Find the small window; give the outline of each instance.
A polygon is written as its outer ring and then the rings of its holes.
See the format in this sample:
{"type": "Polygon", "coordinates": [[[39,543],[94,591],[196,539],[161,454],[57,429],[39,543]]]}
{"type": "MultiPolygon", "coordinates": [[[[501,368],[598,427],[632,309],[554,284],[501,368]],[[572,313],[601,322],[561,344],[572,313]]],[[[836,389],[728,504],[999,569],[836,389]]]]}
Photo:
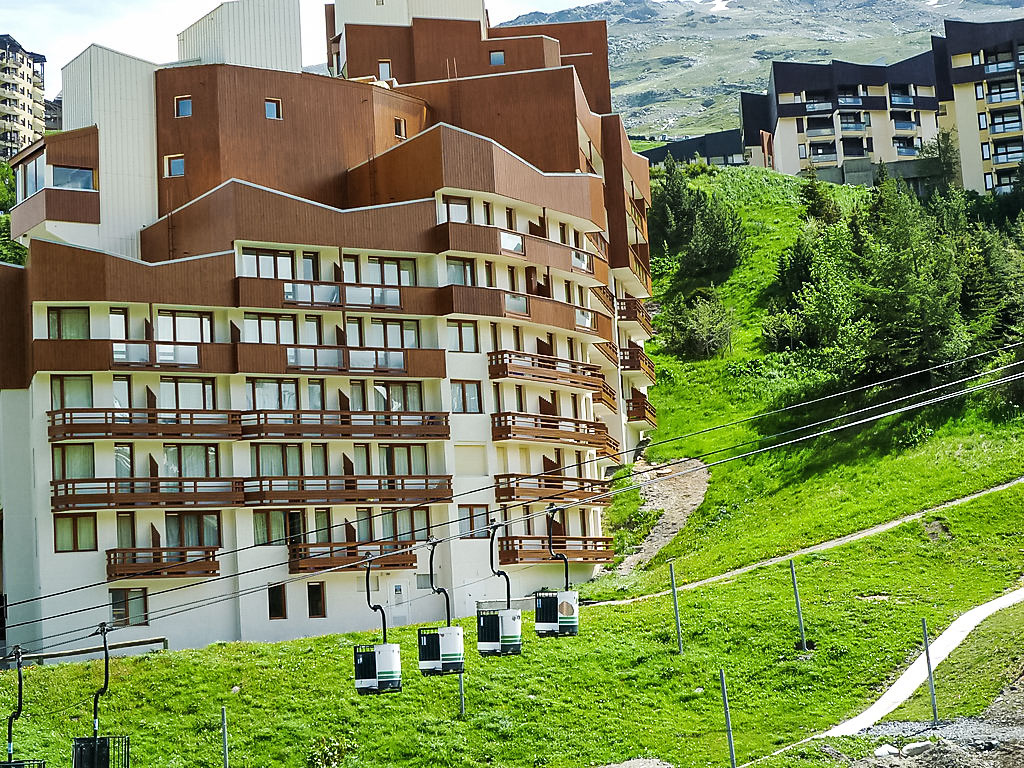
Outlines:
{"type": "Polygon", "coordinates": [[[75,515],[63,515],[54,517],[55,545],[55,553],[93,551],[97,550],[96,525],[96,518],[94,513],[75,515]]]}
{"type": "Polygon", "coordinates": [[[978,120],[979,130],[987,130],[988,126],[988,122],[987,113],[978,113],[978,120]]]}
{"type": "Polygon", "coordinates": [[[798,150],[799,148],[799,159],[807,159],[807,146],[804,144],[800,144],[798,150]]]}
{"type": "Polygon", "coordinates": [[[308,614],[309,618],[326,618],[325,582],[309,582],[307,585],[307,592],[308,614]]]}
{"type": "Polygon", "coordinates": [[[383,59],[378,61],[378,80],[384,81],[392,79],[392,70],[391,61],[388,59],[383,59]]]}
{"type": "Polygon", "coordinates": [[[407,138],[407,128],[406,119],[399,117],[395,117],[394,120],[395,134],[396,138],[404,139],[407,138]]]}
{"type": "Polygon", "coordinates": [[[82,307],[48,308],[48,339],[90,339],[90,313],[88,308],[82,307]]]}
{"type": "Polygon", "coordinates": [[[482,413],[482,403],[480,383],[476,381],[452,381],[452,413],[477,414],[482,413]]]}
{"type": "Polygon", "coordinates": [[[117,627],[134,626],[148,626],[147,590],[143,588],[133,589],[110,589],[112,623],[117,627]]]}
{"type": "Polygon", "coordinates": [[[94,176],[93,169],[55,166],[53,168],[53,186],[57,188],[85,190],[94,190],[94,176]]]}
{"type": "Polygon", "coordinates": [[[994,187],[993,174],[985,174],[984,178],[985,182],[985,189],[991,191],[994,187]]]}
{"type": "Polygon", "coordinates": [[[267,119],[275,120],[279,120],[283,119],[281,99],[265,99],[265,115],[267,119]]]}
{"type": "Polygon", "coordinates": [[[984,84],[979,82],[975,84],[976,96],[976,100],[983,100],[985,96],[984,91],[984,84]]]}
{"type": "Polygon", "coordinates": [[[972,65],[976,66],[981,64],[981,57],[980,53],[974,52],[976,53],[972,53],[972,65]]]}
{"type": "Polygon", "coordinates": [[[192,100],[191,95],[175,97],[174,107],[175,109],[175,117],[177,118],[192,117],[192,100]]]}
{"type": "Polygon", "coordinates": [[[446,221],[456,223],[472,223],[471,206],[471,202],[468,198],[444,196],[442,201],[445,209],[446,217],[446,221]]]}
{"type": "Polygon", "coordinates": [[[515,210],[511,208],[506,208],[506,229],[512,231],[516,231],[516,217],[515,210]]]}
{"type": "Polygon", "coordinates": [[[488,507],[484,505],[458,505],[459,532],[462,537],[485,537],[489,536],[488,523],[488,507]]]}
{"type": "Polygon", "coordinates": [[[990,159],[991,153],[990,145],[988,143],[984,143],[981,145],[982,159],[986,160],[990,159]]]}
{"type": "Polygon", "coordinates": [[[488,226],[493,226],[493,211],[492,204],[487,201],[483,201],[483,211],[484,219],[483,223],[488,226]]]}
{"type": "Polygon", "coordinates": [[[183,155],[170,155],[164,157],[165,165],[165,177],[182,177],[185,173],[185,159],[183,155]]]}
{"type": "Polygon", "coordinates": [[[475,286],[475,264],[473,260],[450,257],[447,260],[447,277],[449,285],[475,286]]]}
{"type": "Polygon", "coordinates": [[[502,49],[497,51],[490,51],[490,66],[505,66],[505,53],[502,49]]]}
{"type": "Polygon", "coordinates": [[[287,619],[285,585],[279,584],[277,585],[270,585],[268,588],[268,607],[269,619],[274,620],[287,619]]]}

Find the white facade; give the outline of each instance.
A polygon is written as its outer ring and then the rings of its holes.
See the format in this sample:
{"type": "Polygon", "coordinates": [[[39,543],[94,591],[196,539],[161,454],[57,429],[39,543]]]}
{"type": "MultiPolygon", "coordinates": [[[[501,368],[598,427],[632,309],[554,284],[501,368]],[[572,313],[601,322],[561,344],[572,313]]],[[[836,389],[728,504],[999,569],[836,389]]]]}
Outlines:
{"type": "Polygon", "coordinates": [[[282,71],[302,72],[302,57],[299,0],[233,0],[223,3],[177,35],[180,62],[208,64],[229,64],[282,71]]]}

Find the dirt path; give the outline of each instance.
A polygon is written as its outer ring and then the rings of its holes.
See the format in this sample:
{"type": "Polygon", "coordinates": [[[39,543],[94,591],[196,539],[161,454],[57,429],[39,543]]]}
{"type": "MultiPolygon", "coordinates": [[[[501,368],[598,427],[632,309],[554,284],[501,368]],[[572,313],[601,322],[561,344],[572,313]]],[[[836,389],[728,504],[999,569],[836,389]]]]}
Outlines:
{"type": "MultiPolygon", "coordinates": [[[[807,547],[794,552],[765,560],[705,579],[677,586],[677,591],[687,591],[731,579],[758,569],[784,563],[790,559],[808,554],[825,551],[882,533],[909,522],[921,519],[926,516],[1015,486],[1024,482],[1024,476],[1010,481],[942,504],[934,507],[831,540],[807,547]]],[[[626,605],[650,599],[670,595],[671,589],[659,592],[620,600],[598,602],[592,605],[626,605]]]]}
{"type": "MultiPolygon", "coordinates": [[[[642,508],[648,510],[663,510],[663,513],[637,550],[626,557],[616,570],[619,575],[624,575],[645,564],[670,542],[685,524],[690,514],[700,506],[706,494],[710,476],[706,468],[702,471],[692,471],[681,476],[667,478],[660,482],[646,486],[640,490],[644,503],[642,508]]],[[[660,469],[642,460],[635,463],[634,474],[644,473],[642,478],[650,479],[664,475],[672,475],[704,466],[700,461],[693,460],[660,469]]]]}

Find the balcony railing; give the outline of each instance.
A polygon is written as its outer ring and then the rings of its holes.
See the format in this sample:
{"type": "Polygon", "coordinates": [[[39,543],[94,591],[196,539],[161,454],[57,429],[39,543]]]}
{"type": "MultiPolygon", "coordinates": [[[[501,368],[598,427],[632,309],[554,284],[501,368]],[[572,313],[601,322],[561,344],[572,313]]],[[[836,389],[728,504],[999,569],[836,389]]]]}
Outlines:
{"type": "Polygon", "coordinates": [[[640,373],[649,379],[652,384],[655,382],[655,371],[653,363],[643,350],[637,347],[628,347],[620,350],[620,364],[623,372],[632,373],[640,373]]]}
{"type": "Polygon", "coordinates": [[[818,163],[837,162],[838,157],[836,153],[823,153],[821,154],[817,154],[811,155],[810,159],[812,163],[818,163]]]}
{"type": "MultiPolygon", "coordinates": [[[[557,552],[566,556],[569,562],[599,564],[612,562],[615,556],[612,547],[612,539],[608,537],[586,536],[554,536],[552,540],[552,549],[557,552]]],[[[548,550],[548,536],[507,536],[498,539],[499,564],[508,565],[526,563],[559,562],[553,560],[548,550]]]]}
{"type": "Polygon", "coordinates": [[[896,151],[898,156],[906,156],[911,157],[919,155],[919,150],[915,147],[897,146],[896,151]]]}
{"type": "Polygon", "coordinates": [[[986,100],[989,103],[1001,103],[1019,100],[1019,95],[1017,91],[1007,91],[1005,92],[991,92],[987,95],[986,100]]]}
{"type": "Polygon", "coordinates": [[[806,110],[808,113],[830,111],[833,109],[833,103],[830,101],[810,101],[806,103],[806,110]]]}
{"type": "Polygon", "coordinates": [[[144,409],[126,409],[78,408],[48,412],[50,440],[62,440],[76,438],[188,438],[231,439],[241,436],[241,413],[232,411],[217,410],[144,409]]]}
{"type": "Polygon", "coordinates": [[[635,246],[630,244],[628,251],[629,253],[629,269],[637,278],[646,291],[649,293],[651,289],[651,272],[643,262],[635,246]]]}
{"type": "Polygon", "coordinates": [[[645,422],[653,427],[656,426],[656,410],[645,395],[638,393],[629,398],[626,402],[627,422],[634,423],[645,422]]]}
{"type": "Polygon", "coordinates": [[[200,345],[196,343],[181,343],[146,341],[114,341],[113,346],[113,360],[115,365],[149,367],[171,366],[180,367],[198,367],[200,363],[200,345]]]}
{"type": "Polygon", "coordinates": [[[448,413],[432,412],[306,411],[265,410],[241,413],[241,436],[248,438],[292,438],[311,437],[377,439],[382,438],[405,439],[448,439],[450,435],[449,417],[448,413]]]}
{"type": "Polygon", "coordinates": [[[611,313],[615,312],[615,296],[605,285],[591,287],[591,292],[598,300],[603,307],[611,313]]]}
{"type": "Polygon", "coordinates": [[[337,307],[344,306],[352,308],[364,307],[369,308],[393,308],[401,306],[401,289],[395,286],[358,285],[324,282],[302,281],[287,281],[283,283],[284,301],[305,306],[326,307],[337,307]]]}
{"type": "MultiPolygon", "coordinates": [[[[548,474],[538,476],[521,474],[503,474],[495,476],[495,500],[500,503],[527,501],[551,500],[559,503],[566,502],[587,502],[608,490],[608,482],[603,480],[548,474]]],[[[611,499],[601,499],[593,503],[608,504],[611,499]]]]}
{"type": "Polygon", "coordinates": [[[417,552],[395,551],[409,548],[414,542],[392,540],[390,541],[314,543],[289,543],[289,572],[293,574],[311,573],[353,564],[361,563],[368,558],[374,558],[368,562],[371,568],[382,570],[404,570],[417,568],[417,552]]]}
{"type": "Polygon", "coordinates": [[[1012,163],[1019,164],[1024,158],[1024,149],[1018,149],[1010,152],[995,153],[992,157],[993,164],[998,165],[1012,163]]]}
{"type": "Polygon", "coordinates": [[[617,367],[619,366],[619,351],[615,344],[608,342],[595,345],[595,347],[608,362],[617,367]]]}
{"type": "Polygon", "coordinates": [[[603,380],[599,366],[551,356],[514,351],[499,351],[488,354],[489,377],[493,380],[510,378],[596,390],[600,388],[603,380]]]}
{"type": "Polygon", "coordinates": [[[992,134],[998,134],[1020,132],[1024,126],[1021,122],[1014,122],[1012,123],[991,123],[989,127],[989,132],[992,134]]]}
{"type": "Polygon", "coordinates": [[[282,357],[272,361],[263,357],[262,345],[247,344],[240,345],[240,368],[244,368],[246,372],[277,372],[273,370],[263,370],[269,364],[282,366],[281,374],[288,371],[331,372],[351,373],[358,375],[407,375],[422,378],[443,378],[445,374],[445,350],[412,348],[404,349],[364,348],[331,346],[304,346],[270,347],[268,354],[273,355],[283,352],[282,357]],[[241,365],[243,358],[246,366],[241,365]]]}
{"type": "Polygon", "coordinates": [[[627,194],[626,196],[627,204],[627,211],[634,224],[641,233],[646,237],[646,219],[644,215],[636,204],[634,199],[627,194]]]}
{"type": "Polygon", "coordinates": [[[617,397],[615,391],[607,381],[602,380],[602,384],[601,389],[596,392],[594,396],[594,404],[606,407],[610,412],[614,413],[618,412],[618,406],[617,397]]]}
{"type": "Polygon", "coordinates": [[[857,106],[862,105],[863,101],[861,96],[844,96],[840,95],[837,100],[840,106],[857,106]]]}
{"type": "Polygon", "coordinates": [[[990,74],[1010,71],[1014,70],[1016,66],[1014,61],[1010,60],[1006,61],[1003,61],[985,64],[984,69],[985,74],[990,74]]]}
{"type": "Polygon", "coordinates": [[[615,452],[618,447],[617,441],[609,435],[607,426],[601,423],[556,416],[505,412],[492,415],[492,439],[496,441],[505,440],[515,440],[553,442],[583,445],[599,449],[604,448],[615,452]]]}
{"type": "Polygon", "coordinates": [[[906,94],[890,94],[890,103],[894,105],[913,105],[914,101],[914,97],[906,94]]]}
{"type": "Polygon", "coordinates": [[[894,129],[897,131],[916,131],[919,126],[915,122],[911,121],[894,120],[894,129]]]}
{"type": "Polygon", "coordinates": [[[831,136],[835,134],[834,125],[829,127],[809,128],[806,131],[807,136],[811,137],[822,136],[831,136]]]}
{"type": "Polygon", "coordinates": [[[187,478],[155,477],[151,478],[102,478],[55,480],[51,482],[53,511],[106,508],[112,509],[181,506],[233,506],[243,501],[241,480],[237,478],[187,478]]]}
{"type": "Polygon", "coordinates": [[[106,550],[107,566],[107,579],[126,578],[197,578],[219,576],[220,565],[216,557],[217,547],[186,547],[182,548],[123,548],[106,550]]]}
{"type": "Polygon", "coordinates": [[[866,124],[862,122],[852,123],[845,122],[841,124],[841,130],[846,133],[861,133],[866,131],[866,124]]]}
{"type": "Polygon", "coordinates": [[[452,495],[451,476],[431,475],[380,476],[362,475],[345,475],[341,476],[294,476],[247,478],[242,481],[245,503],[249,505],[288,503],[300,504],[391,503],[444,501],[452,495]]]}
{"type": "Polygon", "coordinates": [[[627,323],[639,325],[647,336],[652,336],[654,332],[651,316],[643,304],[641,300],[633,298],[624,298],[618,300],[618,319],[620,323],[627,323]]]}

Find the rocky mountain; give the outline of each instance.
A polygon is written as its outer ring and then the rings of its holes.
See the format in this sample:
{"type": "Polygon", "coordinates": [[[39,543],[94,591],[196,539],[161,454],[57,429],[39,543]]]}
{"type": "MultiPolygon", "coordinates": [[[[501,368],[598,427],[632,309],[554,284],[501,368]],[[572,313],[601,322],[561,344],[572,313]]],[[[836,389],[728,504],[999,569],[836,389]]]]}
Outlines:
{"type": "Polygon", "coordinates": [[[744,0],[608,0],[552,13],[529,13],[512,20],[509,25],[604,19],[608,21],[613,98],[631,133],[685,135],[737,126],[738,96],[740,90],[764,91],[772,59],[820,62],[835,58],[863,63],[892,62],[928,49],[931,34],[940,34],[945,18],[978,21],[1007,20],[1024,16],[1024,0],[744,0]]]}

